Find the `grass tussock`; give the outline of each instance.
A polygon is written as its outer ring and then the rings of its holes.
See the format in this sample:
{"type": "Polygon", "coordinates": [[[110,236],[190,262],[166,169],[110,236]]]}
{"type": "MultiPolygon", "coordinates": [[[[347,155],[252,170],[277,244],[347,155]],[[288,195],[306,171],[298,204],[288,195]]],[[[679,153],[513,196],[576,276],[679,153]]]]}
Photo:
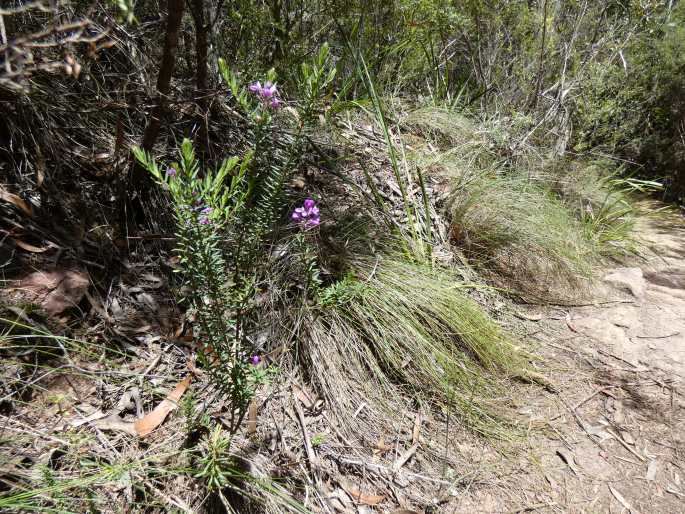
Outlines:
{"type": "Polygon", "coordinates": [[[345,421],[345,415],[355,411],[364,399],[385,415],[396,410],[401,399],[407,397],[453,409],[464,424],[481,435],[503,438],[511,436],[510,428],[498,412],[503,407],[493,400],[502,393],[502,381],[508,377],[526,374],[526,361],[495,323],[461,290],[461,286],[449,272],[432,268],[393,256],[357,259],[352,266],[352,274],[326,291],[321,307],[311,321],[302,354],[312,379],[345,421]]]}
{"type": "Polygon", "coordinates": [[[593,268],[606,256],[616,257],[634,251],[635,245],[631,236],[635,211],[631,199],[631,192],[652,187],[656,184],[622,179],[609,162],[571,163],[526,145],[521,138],[523,119],[501,119],[475,124],[459,113],[447,109],[422,108],[406,116],[405,128],[426,142],[412,157],[417,165],[433,176],[434,180],[448,183],[443,207],[448,219],[452,243],[464,250],[472,262],[496,284],[526,298],[560,300],[581,296],[587,292],[593,268]]]}
{"type": "Polygon", "coordinates": [[[450,207],[453,241],[464,247],[475,262],[504,280],[502,285],[528,294],[541,295],[553,284],[568,291],[576,285],[579,278],[590,276],[593,262],[596,256],[596,249],[586,234],[582,224],[549,189],[518,176],[485,176],[470,184],[467,188],[454,191],[450,207]]]}

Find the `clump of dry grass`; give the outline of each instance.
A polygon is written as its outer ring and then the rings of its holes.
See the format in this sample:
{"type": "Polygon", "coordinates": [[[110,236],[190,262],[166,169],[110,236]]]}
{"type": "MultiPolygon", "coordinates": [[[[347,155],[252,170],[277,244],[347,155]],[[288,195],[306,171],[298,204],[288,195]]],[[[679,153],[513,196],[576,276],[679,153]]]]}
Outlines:
{"type": "Polygon", "coordinates": [[[518,139],[519,118],[487,120],[480,124],[472,123],[460,113],[446,109],[424,108],[405,116],[405,128],[424,141],[410,158],[435,180],[447,181],[448,194],[443,195],[442,205],[450,223],[452,243],[463,250],[478,269],[496,284],[522,297],[537,300],[562,301],[588,294],[593,269],[605,255],[618,255],[634,248],[630,236],[634,211],[622,181],[606,171],[607,165],[583,167],[546,154],[544,149],[533,148],[518,139]]]}
{"type": "Polygon", "coordinates": [[[587,238],[582,225],[553,193],[543,185],[534,184],[526,178],[515,175],[503,176],[484,176],[471,183],[464,189],[454,191],[450,207],[453,241],[464,247],[473,260],[483,268],[499,277],[501,285],[526,294],[550,298],[557,294],[563,297],[576,288],[580,279],[590,277],[593,263],[597,256],[595,247],[587,238]]]}

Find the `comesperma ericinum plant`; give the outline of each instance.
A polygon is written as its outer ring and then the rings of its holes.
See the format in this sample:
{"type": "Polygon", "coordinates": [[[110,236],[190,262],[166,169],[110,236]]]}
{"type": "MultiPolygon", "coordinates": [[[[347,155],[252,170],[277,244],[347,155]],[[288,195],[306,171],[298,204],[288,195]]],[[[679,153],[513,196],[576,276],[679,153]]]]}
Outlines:
{"type": "MultiPolygon", "coordinates": [[[[244,156],[227,158],[219,168],[201,173],[191,142],[186,139],[181,145],[179,162],[161,168],[149,154],[138,148],[133,149],[135,157],[154,177],[161,187],[168,191],[174,213],[180,270],[188,294],[184,299],[195,316],[198,327],[199,359],[222,394],[230,403],[230,429],[232,434],[238,429],[258,386],[267,381],[272,368],[263,366],[259,349],[250,336],[258,323],[257,284],[269,259],[268,238],[277,222],[283,219],[288,202],[285,187],[300,163],[306,148],[306,134],[316,119],[322,101],[335,75],[335,68],[328,63],[328,46],[324,45],[312,64],[302,67],[300,102],[294,103],[296,126],[292,134],[275,138],[278,129],[275,118],[285,103],[277,86],[275,72],[269,70],[263,83],[259,80],[244,86],[223,60],[219,61],[220,70],[234,100],[247,122],[251,148],[244,156]]],[[[294,235],[294,248],[304,255],[307,289],[317,293],[320,284],[314,241],[320,220],[318,205],[309,198],[292,213],[291,219],[299,228],[294,235]]]]}
{"type": "Polygon", "coordinates": [[[235,157],[225,160],[217,171],[208,171],[201,177],[191,142],[185,139],[181,145],[180,160],[163,170],[142,150],[135,148],[134,153],[139,162],[146,167],[162,187],[168,191],[171,199],[176,223],[177,250],[180,260],[180,268],[188,295],[186,299],[201,330],[199,360],[209,370],[215,383],[231,403],[231,423],[234,429],[240,424],[256,388],[267,379],[268,371],[260,366],[260,359],[244,334],[244,315],[254,294],[253,277],[235,268],[236,257],[224,251],[224,234],[233,233],[239,225],[250,193],[246,174],[252,158],[251,152],[242,159],[235,157]]]}

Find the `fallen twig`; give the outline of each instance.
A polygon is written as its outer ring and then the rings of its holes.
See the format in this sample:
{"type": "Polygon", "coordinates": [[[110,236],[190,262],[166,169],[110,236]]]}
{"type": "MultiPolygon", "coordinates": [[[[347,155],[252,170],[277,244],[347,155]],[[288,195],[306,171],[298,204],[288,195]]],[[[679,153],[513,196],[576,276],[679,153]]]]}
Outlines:
{"type": "Polygon", "coordinates": [[[293,390],[292,395],[297,415],[301,428],[304,441],[304,444],[310,469],[311,472],[319,465],[308,434],[304,413],[293,390]]]}

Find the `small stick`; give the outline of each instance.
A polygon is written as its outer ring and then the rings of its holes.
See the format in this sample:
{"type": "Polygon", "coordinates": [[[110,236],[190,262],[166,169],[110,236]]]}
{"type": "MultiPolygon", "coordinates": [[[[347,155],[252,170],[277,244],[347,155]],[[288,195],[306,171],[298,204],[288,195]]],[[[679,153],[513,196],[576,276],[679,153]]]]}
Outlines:
{"type": "Polygon", "coordinates": [[[312,470],[318,466],[318,462],[316,457],[308,435],[304,414],[298,400],[293,392],[292,396],[294,401],[295,407],[299,422],[301,426],[304,442],[306,452],[310,470],[312,470]]]}
{"type": "MultiPolygon", "coordinates": [[[[580,407],[586,403],[597,395],[606,391],[604,390],[610,389],[616,387],[620,387],[615,385],[599,388],[590,395],[583,399],[569,409],[573,412],[577,410],[580,407]]],[[[549,419],[549,421],[553,421],[559,418],[566,413],[563,412],[549,419]]]]}
{"type": "Polygon", "coordinates": [[[634,450],[616,433],[611,430],[612,429],[607,428],[607,432],[611,435],[627,450],[641,461],[644,462],[646,461],[645,457],[639,454],[634,450]]]}
{"type": "Polygon", "coordinates": [[[393,465],[393,472],[399,471],[406,463],[416,452],[420,444],[416,443],[410,447],[407,451],[398,458],[393,465]]]}
{"type": "MultiPolygon", "coordinates": [[[[372,472],[376,473],[385,478],[392,475],[393,470],[377,464],[368,463],[360,459],[344,458],[338,458],[337,460],[343,464],[354,466],[362,467],[372,472]]],[[[453,486],[456,482],[452,482],[434,478],[428,476],[407,471],[403,471],[402,474],[413,479],[426,481],[446,486],[453,486]]]]}
{"type": "Polygon", "coordinates": [[[627,360],[609,352],[607,352],[601,349],[598,349],[597,352],[608,357],[611,357],[615,359],[623,362],[630,365],[631,366],[637,371],[642,369],[644,371],[649,369],[647,368],[643,369],[639,366],[627,360]]]}
{"type": "Polygon", "coordinates": [[[679,335],[681,333],[678,331],[674,332],[674,333],[662,336],[658,336],[638,335],[634,336],[634,337],[642,339],[663,339],[679,335]]]}

